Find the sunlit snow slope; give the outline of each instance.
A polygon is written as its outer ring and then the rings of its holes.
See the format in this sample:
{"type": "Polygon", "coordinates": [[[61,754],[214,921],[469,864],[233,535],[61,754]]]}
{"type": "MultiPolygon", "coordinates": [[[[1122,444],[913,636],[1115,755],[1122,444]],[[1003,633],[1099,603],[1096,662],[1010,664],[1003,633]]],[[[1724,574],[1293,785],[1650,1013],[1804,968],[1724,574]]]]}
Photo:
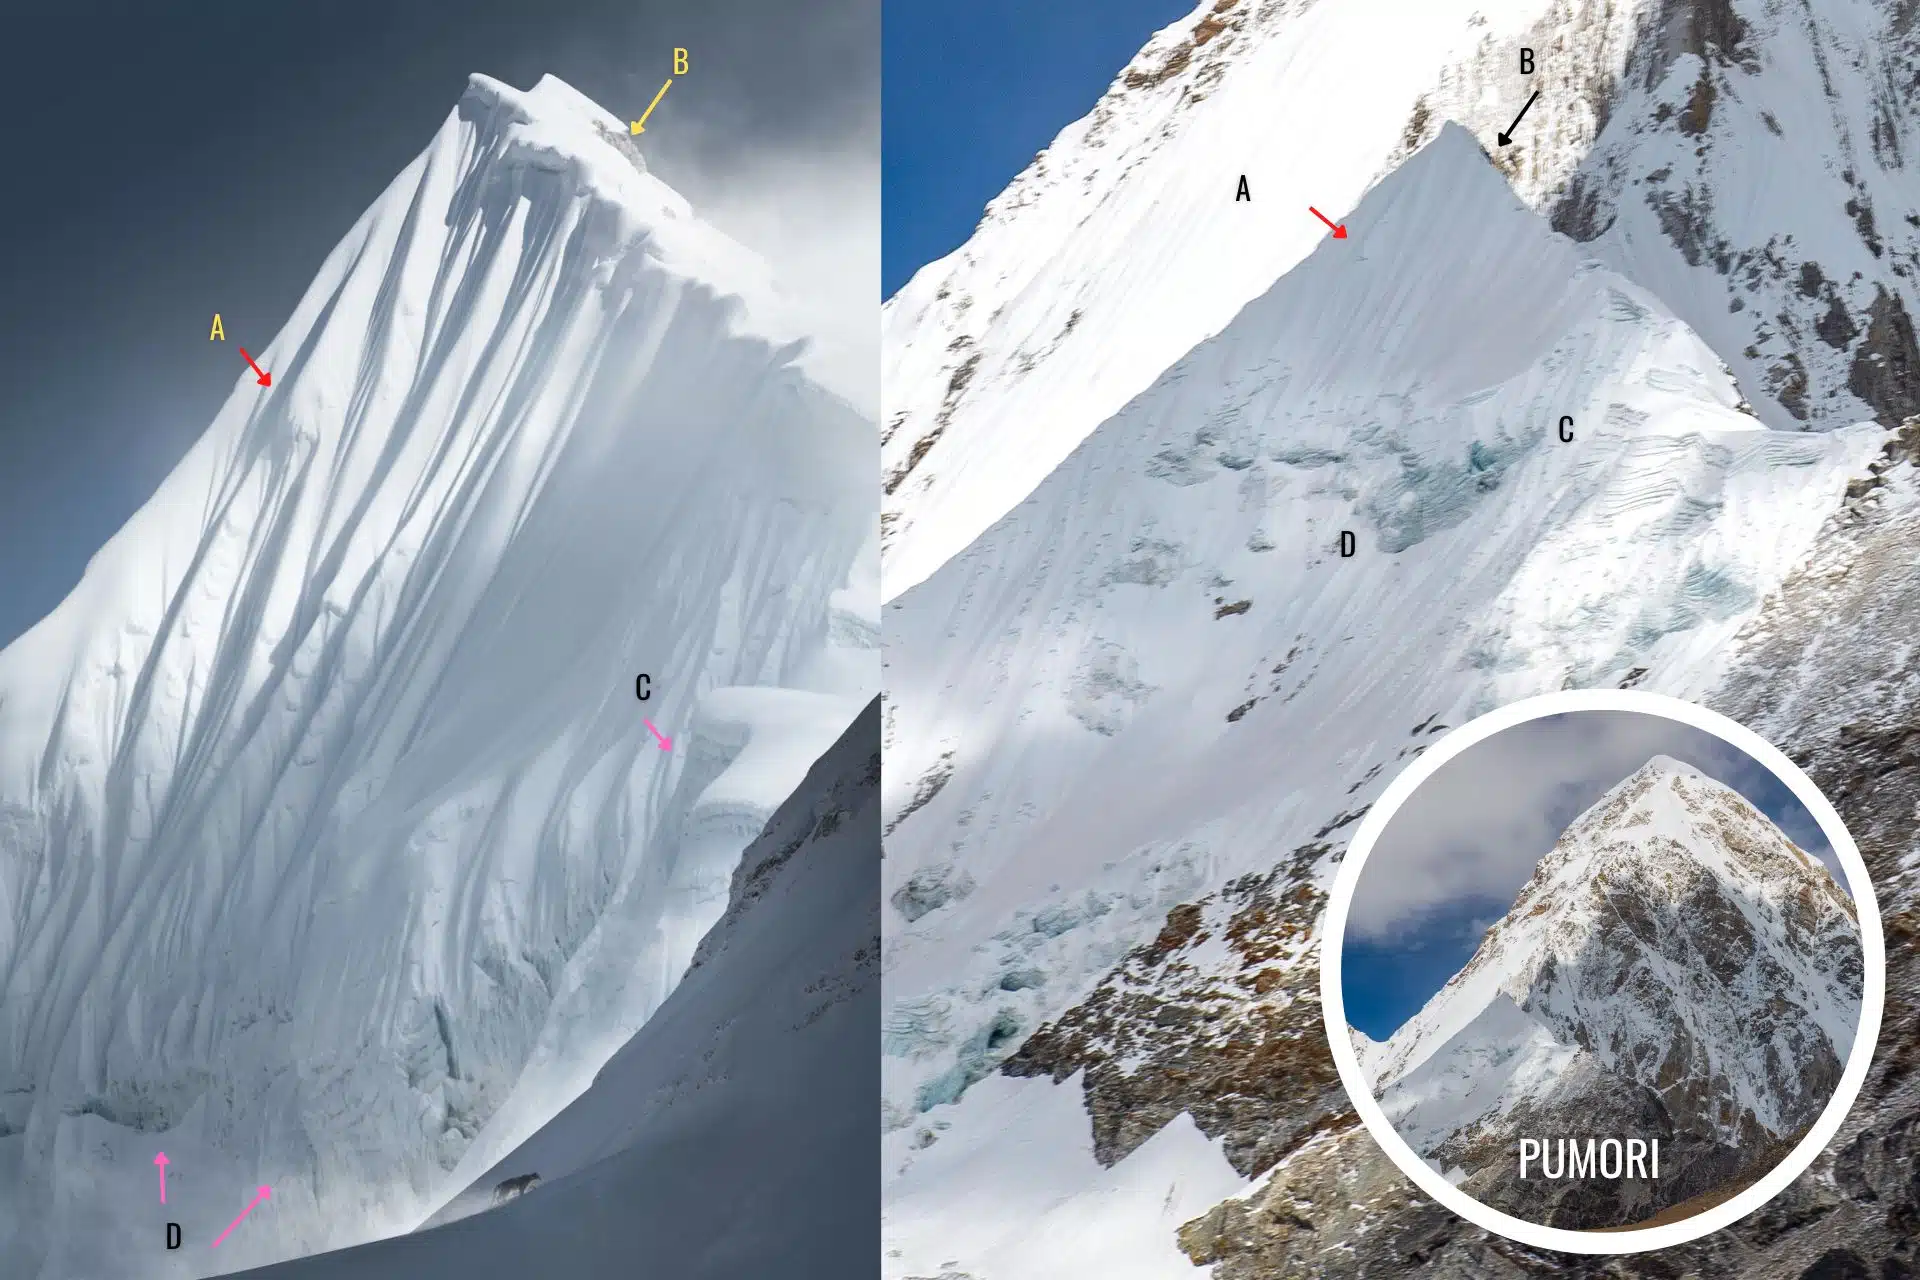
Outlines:
{"type": "Polygon", "coordinates": [[[1519,191],[1536,206],[1558,193],[1602,122],[1591,91],[1619,73],[1634,21],[1651,4],[1539,0],[1368,0],[1331,4],[1300,0],[1208,0],[1156,35],[1115,79],[1092,112],[1066,128],[992,203],[966,245],[918,272],[887,305],[882,319],[888,598],[920,581],[1025,496],[1092,430],[1312,251],[1326,233],[1307,205],[1338,219],[1390,168],[1453,118],[1491,145],[1528,91],[1517,61],[1521,45],[1562,51],[1542,67],[1563,89],[1534,107],[1525,148],[1505,156],[1519,191]],[[1251,199],[1234,199],[1244,174],[1251,199]]]}
{"type": "Polygon", "coordinates": [[[879,1188],[872,1150],[877,1062],[872,1051],[878,1008],[879,712],[874,702],[819,761],[740,859],[726,913],[702,941],[693,967],[653,1019],[608,1062],[591,1088],[456,1200],[451,1225],[264,1270],[261,1280],[523,1280],[537,1275],[592,1280],[658,1275],[676,1280],[734,1280],[764,1276],[836,1280],[870,1271],[879,1188]],[[498,1185],[538,1174],[532,1189],[493,1208],[498,1185]]]}
{"type": "Polygon", "coordinates": [[[456,1186],[463,1155],[485,1168],[566,1104],[668,993],[725,901],[737,855],[877,685],[871,424],[792,365],[802,344],[754,319],[778,306],[764,265],[708,227],[647,169],[620,122],[551,77],[525,93],[477,75],[438,133],[334,250],[282,332],[257,355],[272,388],[244,376],[205,435],[50,617],[0,655],[0,1248],[8,1277],[192,1276],[268,1261],[410,1227],[456,1186]],[[274,1194],[215,1254],[209,1242],[261,1183],[274,1194]],[[155,1203],[153,1155],[171,1157],[166,1209],[155,1203]],[[162,1252],[167,1219],[184,1224],[186,1248],[162,1252]],[[651,674],[653,699],[635,701],[635,673],[651,674]],[[674,739],[662,752],[640,717],[674,739]]]}
{"type": "MultiPolygon", "coordinates": [[[[1045,1021],[1073,1006],[1122,955],[1153,940],[1170,906],[1292,861],[1324,880],[1329,846],[1426,735],[1499,703],[1561,686],[1630,683],[1650,664],[1695,671],[1807,552],[1819,524],[1885,436],[1870,426],[1821,436],[1767,432],[1747,413],[1717,356],[1653,297],[1595,263],[1523,205],[1466,130],[1448,126],[1347,216],[1351,239],[1327,242],[1087,439],[1037,489],[971,546],[888,606],[886,1091],[889,1275],[967,1258],[978,1229],[940,1207],[956,1189],[925,1174],[944,1124],[973,1128],[971,1087],[1045,1021]]],[[[1214,928],[1186,963],[1236,971],[1242,959],[1214,928]]],[[[1024,1166],[1019,1133],[1003,1132],[1000,1158],[972,1162],[988,1180],[1024,1166]]],[[[1115,1048],[1114,1071],[1139,1070],[1140,1054],[1115,1048]]],[[[1301,939],[1276,963],[1299,964],[1301,939]]]]}
{"type": "Polygon", "coordinates": [[[1308,205],[1336,220],[1448,120],[1464,126],[1489,149],[1520,198],[1634,282],[1652,291],[1727,358],[1743,395],[1772,427],[1843,426],[1872,417],[1891,427],[1920,408],[1920,212],[1920,15],[1907,0],[1782,4],[1753,0],[1206,0],[1151,39],[1083,118],[1066,127],[990,205],[965,245],[919,271],[884,308],[883,328],[886,593],[890,599],[922,580],[1031,492],[1086,436],[1312,251],[1327,233],[1308,205]],[[1496,144],[1535,91],[1537,98],[1505,147],[1496,144]],[[1535,50],[1532,74],[1521,73],[1521,48],[1535,50]]]}

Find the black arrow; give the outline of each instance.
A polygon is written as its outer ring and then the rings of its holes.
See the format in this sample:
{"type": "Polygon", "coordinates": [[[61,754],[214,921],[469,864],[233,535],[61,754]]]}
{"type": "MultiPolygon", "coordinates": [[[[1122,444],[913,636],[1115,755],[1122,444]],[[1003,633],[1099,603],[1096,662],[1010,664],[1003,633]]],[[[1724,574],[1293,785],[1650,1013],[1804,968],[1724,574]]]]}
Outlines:
{"type": "Polygon", "coordinates": [[[1539,91],[1537,89],[1529,98],[1510,126],[1508,131],[1503,131],[1497,135],[1497,143],[1503,147],[1511,144],[1511,136],[1512,130],[1517,128],[1521,120],[1539,95],[1539,91]]]}

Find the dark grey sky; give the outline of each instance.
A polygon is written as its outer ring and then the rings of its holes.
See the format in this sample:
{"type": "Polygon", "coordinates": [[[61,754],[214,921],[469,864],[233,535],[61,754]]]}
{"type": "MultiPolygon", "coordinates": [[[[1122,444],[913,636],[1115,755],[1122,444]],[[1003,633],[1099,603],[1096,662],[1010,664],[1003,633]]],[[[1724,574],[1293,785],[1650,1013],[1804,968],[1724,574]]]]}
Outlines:
{"type": "Polygon", "coordinates": [[[653,169],[733,235],[834,289],[851,274],[866,309],[878,292],[879,0],[671,0],[326,0],[322,3],[49,3],[0,3],[0,92],[8,133],[6,197],[0,203],[0,647],[45,615],[76,582],[89,556],[131,515],[214,416],[241,364],[237,346],[266,346],[331,248],[398,171],[425,146],[475,70],[524,88],[552,72],[618,114],[637,115],[667,76],[673,46],[688,47],[693,62],[648,124],[653,169]],[[229,341],[207,342],[213,312],[221,312],[229,341]]]}

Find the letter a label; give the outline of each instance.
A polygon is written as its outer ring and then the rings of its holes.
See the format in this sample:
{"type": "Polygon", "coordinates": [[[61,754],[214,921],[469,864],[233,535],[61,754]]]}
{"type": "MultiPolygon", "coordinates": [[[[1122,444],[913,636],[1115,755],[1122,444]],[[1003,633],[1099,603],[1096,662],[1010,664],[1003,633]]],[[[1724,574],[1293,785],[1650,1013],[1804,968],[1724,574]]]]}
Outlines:
{"type": "Polygon", "coordinates": [[[209,341],[218,340],[225,341],[224,329],[220,313],[215,313],[212,320],[209,341]]]}
{"type": "Polygon", "coordinates": [[[1235,201],[1250,201],[1250,191],[1248,181],[1245,175],[1240,175],[1235,201]]]}

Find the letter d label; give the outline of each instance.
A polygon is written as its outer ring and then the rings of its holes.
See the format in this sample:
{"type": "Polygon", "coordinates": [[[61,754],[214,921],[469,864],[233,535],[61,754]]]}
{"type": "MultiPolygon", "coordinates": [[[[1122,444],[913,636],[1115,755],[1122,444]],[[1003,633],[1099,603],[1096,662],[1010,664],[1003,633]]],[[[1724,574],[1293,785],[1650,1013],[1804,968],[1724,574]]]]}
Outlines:
{"type": "Polygon", "coordinates": [[[175,1251],[181,1247],[182,1240],[180,1223],[168,1222],[166,1226],[166,1249],[175,1251]]]}

